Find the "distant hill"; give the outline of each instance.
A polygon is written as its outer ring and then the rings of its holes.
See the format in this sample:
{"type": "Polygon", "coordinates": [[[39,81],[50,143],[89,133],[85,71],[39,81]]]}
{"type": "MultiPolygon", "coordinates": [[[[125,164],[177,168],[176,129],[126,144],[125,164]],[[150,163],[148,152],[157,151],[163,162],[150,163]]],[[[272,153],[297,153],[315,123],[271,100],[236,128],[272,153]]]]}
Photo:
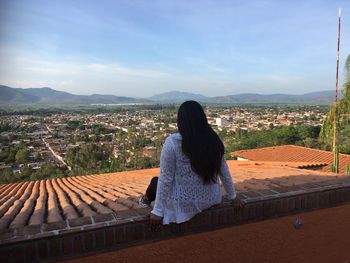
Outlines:
{"type": "Polygon", "coordinates": [[[76,95],[66,92],[58,91],[47,87],[41,88],[31,88],[25,89],[17,88],[13,88],[6,86],[0,85],[0,104],[4,105],[23,104],[109,104],[132,103],[146,103],[150,101],[142,99],[138,99],[129,97],[125,97],[110,95],[101,95],[97,94],[89,95],[76,95]]]}
{"type": "Polygon", "coordinates": [[[211,102],[224,103],[275,103],[310,104],[329,104],[333,101],[334,95],[334,91],[330,90],[325,91],[313,92],[300,95],[284,94],[271,94],[263,95],[265,94],[247,93],[233,95],[216,97],[212,98],[211,102]]]}
{"type": "Polygon", "coordinates": [[[12,102],[19,103],[19,104],[24,103],[35,103],[39,101],[39,99],[37,96],[25,93],[22,89],[15,89],[5,86],[0,86],[0,103],[3,104],[8,104],[12,102]]]}
{"type": "Polygon", "coordinates": [[[212,97],[208,97],[203,95],[186,92],[176,91],[167,92],[155,95],[149,98],[141,99],[120,96],[95,94],[91,95],[76,95],[66,92],[58,91],[48,87],[40,88],[30,88],[26,89],[16,88],[0,85],[0,105],[47,104],[110,104],[133,103],[180,103],[187,100],[195,100],[204,103],[218,103],[241,104],[271,103],[298,104],[330,104],[333,100],[334,92],[330,90],[308,93],[301,95],[279,94],[271,94],[267,95],[252,93],[245,93],[234,95],[212,97]]]}
{"type": "Polygon", "coordinates": [[[149,99],[154,101],[166,103],[167,102],[172,102],[177,103],[182,102],[186,100],[196,100],[201,102],[210,103],[228,103],[247,104],[264,103],[268,103],[305,104],[330,104],[333,100],[334,95],[334,91],[330,90],[314,92],[300,95],[282,94],[266,94],[268,95],[253,93],[245,93],[234,95],[223,96],[213,97],[207,97],[200,94],[196,94],[184,92],[174,91],[164,93],[152,96],[149,99]]]}

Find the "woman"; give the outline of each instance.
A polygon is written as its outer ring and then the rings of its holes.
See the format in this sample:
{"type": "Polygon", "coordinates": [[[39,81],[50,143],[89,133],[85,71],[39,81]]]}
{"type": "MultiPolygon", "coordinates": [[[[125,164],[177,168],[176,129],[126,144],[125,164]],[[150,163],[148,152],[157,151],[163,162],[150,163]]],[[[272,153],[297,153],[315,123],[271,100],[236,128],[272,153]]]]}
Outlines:
{"type": "Polygon", "coordinates": [[[160,177],[153,177],[145,195],[140,198],[140,204],[149,205],[155,198],[155,204],[150,216],[151,226],[156,227],[161,224],[180,223],[190,220],[194,216],[203,210],[221,202],[222,198],[220,186],[218,178],[220,179],[226,191],[228,200],[234,200],[233,203],[236,209],[242,206],[242,202],[237,198],[230,173],[224,157],[224,145],[218,136],[208,123],[206,116],[200,104],[194,101],[186,101],[179,108],[177,121],[179,133],[172,134],[166,139],[161,153],[160,164],[160,177]]]}

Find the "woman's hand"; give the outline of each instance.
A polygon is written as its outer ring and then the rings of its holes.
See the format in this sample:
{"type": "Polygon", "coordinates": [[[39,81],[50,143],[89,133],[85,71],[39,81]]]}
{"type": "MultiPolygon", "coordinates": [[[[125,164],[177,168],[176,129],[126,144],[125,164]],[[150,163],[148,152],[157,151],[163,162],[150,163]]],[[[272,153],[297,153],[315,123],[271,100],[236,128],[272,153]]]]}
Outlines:
{"type": "Polygon", "coordinates": [[[151,213],[150,216],[150,221],[151,231],[154,232],[158,231],[162,223],[162,220],[163,218],[159,216],[155,215],[151,213]]]}
{"type": "Polygon", "coordinates": [[[240,198],[236,197],[233,201],[232,199],[232,204],[234,208],[234,212],[236,213],[243,208],[245,204],[240,198]]]}

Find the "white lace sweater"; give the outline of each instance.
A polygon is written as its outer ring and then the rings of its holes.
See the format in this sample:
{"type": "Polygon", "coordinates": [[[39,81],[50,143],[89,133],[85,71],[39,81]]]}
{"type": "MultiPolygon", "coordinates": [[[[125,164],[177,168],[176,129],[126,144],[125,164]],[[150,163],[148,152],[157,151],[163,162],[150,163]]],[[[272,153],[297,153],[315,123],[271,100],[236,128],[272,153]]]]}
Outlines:
{"type": "MultiPolygon", "coordinates": [[[[155,204],[151,214],[163,217],[163,224],[176,223],[181,223],[187,221],[203,210],[221,202],[222,198],[220,183],[204,184],[201,178],[191,168],[190,162],[187,156],[182,152],[181,143],[181,135],[177,133],[170,136],[166,139],[162,149],[160,161],[160,175],[158,181],[155,204]]],[[[228,199],[234,199],[236,195],[232,180],[225,158],[223,158],[219,177],[225,189],[228,199]]]]}

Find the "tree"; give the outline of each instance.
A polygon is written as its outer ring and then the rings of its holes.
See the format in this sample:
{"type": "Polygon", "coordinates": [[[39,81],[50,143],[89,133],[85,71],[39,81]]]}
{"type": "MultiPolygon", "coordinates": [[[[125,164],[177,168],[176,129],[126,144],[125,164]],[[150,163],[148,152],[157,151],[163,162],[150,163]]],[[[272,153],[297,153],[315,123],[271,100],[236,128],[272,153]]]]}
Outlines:
{"type": "Polygon", "coordinates": [[[76,175],[96,173],[100,172],[103,170],[108,172],[111,165],[110,162],[111,158],[115,158],[112,155],[112,146],[99,144],[94,143],[83,145],[79,147],[75,147],[68,149],[66,157],[68,165],[72,167],[72,174],[76,175]]]}
{"type": "Polygon", "coordinates": [[[295,144],[299,139],[300,141],[300,136],[298,130],[293,126],[284,126],[280,129],[275,130],[276,137],[274,139],[276,145],[291,144],[295,144]]]}
{"type": "Polygon", "coordinates": [[[244,134],[240,134],[236,133],[235,136],[230,136],[230,139],[224,138],[225,145],[228,152],[244,149],[249,149],[272,146],[291,144],[315,148],[319,147],[317,139],[319,135],[320,128],[319,126],[297,125],[292,125],[290,126],[274,127],[273,129],[249,132],[247,132],[244,134]]]}
{"type": "Polygon", "coordinates": [[[41,154],[39,152],[35,152],[34,156],[34,160],[36,161],[40,161],[42,158],[41,154]]]}
{"type": "Polygon", "coordinates": [[[345,62],[344,67],[344,83],[342,91],[344,97],[350,97],[350,56],[349,54],[345,62]]]}
{"type": "Polygon", "coordinates": [[[23,168],[22,173],[15,174],[17,175],[17,180],[20,181],[29,180],[31,176],[34,171],[28,166],[27,165],[23,168]]]}
{"type": "Polygon", "coordinates": [[[14,177],[12,172],[11,169],[3,169],[1,170],[0,171],[0,183],[10,183],[15,182],[15,177],[14,177]]]}
{"type": "Polygon", "coordinates": [[[31,174],[30,178],[31,180],[35,180],[51,178],[61,178],[65,177],[65,175],[63,171],[55,165],[50,163],[44,163],[41,167],[40,169],[35,172],[33,171],[31,174]]]}
{"type": "Polygon", "coordinates": [[[24,149],[20,149],[16,154],[15,159],[16,157],[16,162],[19,164],[23,164],[23,163],[25,164],[29,162],[29,151],[28,153],[27,149],[23,148],[24,149]]]}
{"type": "Polygon", "coordinates": [[[344,83],[342,91],[343,93],[343,98],[338,101],[336,105],[334,105],[327,115],[322,127],[319,140],[325,145],[325,148],[330,149],[332,145],[333,138],[334,122],[334,111],[336,111],[337,131],[337,135],[336,139],[339,151],[343,153],[347,153],[350,152],[350,146],[348,140],[350,136],[348,132],[350,124],[350,54],[346,60],[344,67],[344,83]]]}
{"type": "Polygon", "coordinates": [[[5,163],[7,164],[11,164],[15,162],[16,160],[16,153],[17,152],[13,151],[10,150],[6,159],[5,158],[5,163]]]}

